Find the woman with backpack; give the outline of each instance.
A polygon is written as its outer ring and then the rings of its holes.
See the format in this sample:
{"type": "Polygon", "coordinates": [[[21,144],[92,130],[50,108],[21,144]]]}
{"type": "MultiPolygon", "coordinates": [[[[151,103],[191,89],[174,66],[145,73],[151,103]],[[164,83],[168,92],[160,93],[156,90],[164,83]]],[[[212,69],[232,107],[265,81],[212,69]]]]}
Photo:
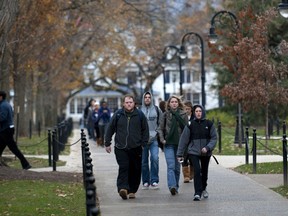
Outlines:
{"type": "Polygon", "coordinates": [[[212,121],[205,119],[205,112],[204,108],[200,105],[194,105],[193,108],[193,112],[194,118],[191,122],[190,125],[185,127],[183,132],[180,138],[179,144],[177,152],[178,161],[182,161],[185,151],[188,147],[188,157],[190,161],[192,161],[194,169],[194,187],[195,191],[194,196],[194,201],[200,201],[202,196],[207,199],[209,195],[206,189],[207,185],[208,175],[208,171],[209,163],[212,152],[216,145],[217,141],[217,133],[212,121]]]}
{"type": "Polygon", "coordinates": [[[164,146],[164,151],[167,167],[167,181],[169,190],[172,195],[177,195],[179,187],[180,171],[180,164],[177,160],[177,156],[176,155],[180,136],[184,128],[188,123],[188,117],[186,114],[182,100],[178,97],[173,95],[168,99],[167,104],[166,111],[163,115],[163,118],[161,118],[159,126],[157,130],[159,134],[160,140],[164,146]]]}

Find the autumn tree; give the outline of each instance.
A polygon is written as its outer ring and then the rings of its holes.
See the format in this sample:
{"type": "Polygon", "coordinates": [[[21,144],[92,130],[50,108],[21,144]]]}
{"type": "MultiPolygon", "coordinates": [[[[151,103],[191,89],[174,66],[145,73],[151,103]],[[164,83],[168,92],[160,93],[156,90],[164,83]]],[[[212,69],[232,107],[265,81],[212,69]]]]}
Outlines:
{"type": "Polygon", "coordinates": [[[247,8],[237,15],[239,22],[239,30],[234,37],[233,43],[224,46],[220,49],[212,48],[212,53],[214,53],[214,57],[212,61],[221,63],[226,66],[232,75],[230,82],[225,85],[221,90],[222,95],[228,99],[233,103],[241,103],[245,112],[251,110],[256,111],[262,108],[265,110],[266,128],[266,135],[268,138],[268,126],[269,108],[271,104],[286,104],[288,101],[288,91],[287,86],[280,84],[287,79],[287,65],[282,62],[279,63],[273,60],[274,52],[269,42],[269,27],[277,15],[276,10],[268,10],[259,15],[254,15],[251,9],[247,8]],[[217,58],[215,54],[219,55],[217,58]]]}

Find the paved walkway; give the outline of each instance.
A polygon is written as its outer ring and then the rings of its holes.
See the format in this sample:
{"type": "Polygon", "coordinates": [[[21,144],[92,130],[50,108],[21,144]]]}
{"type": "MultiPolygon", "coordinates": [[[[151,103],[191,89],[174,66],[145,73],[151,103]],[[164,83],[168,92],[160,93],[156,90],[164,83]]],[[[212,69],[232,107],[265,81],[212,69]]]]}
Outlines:
{"type": "MultiPolygon", "coordinates": [[[[160,154],[160,186],[159,190],[143,190],[139,189],[134,200],[124,200],[117,194],[116,183],[118,168],[115,158],[114,152],[108,155],[102,147],[97,147],[94,142],[89,140],[92,161],[96,182],[97,192],[100,202],[101,216],[122,216],[170,215],[177,216],[188,215],[192,215],[207,216],[205,215],[222,216],[228,215],[239,216],[259,215],[263,216],[267,215],[279,216],[288,215],[288,200],[269,189],[267,185],[258,183],[259,180],[253,180],[253,177],[240,174],[228,169],[245,163],[245,156],[216,156],[220,164],[218,166],[212,158],[209,171],[209,177],[207,189],[209,193],[209,198],[198,202],[193,201],[193,195],[194,191],[192,183],[182,183],[183,179],[181,175],[179,194],[175,196],[171,196],[167,187],[166,176],[166,165],[163,151],[160,154]]],[[[79,143],[71,147],[71,156],[60,156],[60,160],[67,160],[66,167],[57,167],[57,171],[82,172],[81,161],[81,144],[79,143]]],[[[281,161],[281,156],[259,156],[257,162],[272,161],[281,161]]],[[[274,177],[268,181],[273,186],[283,185],[283,177],[273,175],[274,177]]],[[[76,129],[70,143],[77,141],[80,137],[80,130],[76,129]]],[[[36,171],[51,171],[52,167],[43,169],[30,169],[36,171]]]]}

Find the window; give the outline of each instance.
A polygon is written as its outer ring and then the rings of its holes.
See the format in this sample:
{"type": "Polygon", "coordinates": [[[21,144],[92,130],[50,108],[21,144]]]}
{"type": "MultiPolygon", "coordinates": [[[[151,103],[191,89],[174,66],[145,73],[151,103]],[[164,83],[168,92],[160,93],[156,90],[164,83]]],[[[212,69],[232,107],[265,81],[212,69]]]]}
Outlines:
{"type": "Polygon", "coordinates": [[[200,94],[198,93],[194,93],[193,96],[193,104],[200,104],[200,94]]]}
{"type": "Polygon", "coordinates": [[[72,99],[70,102],[70,112],[71,114],[75,114],[75,99],[72,99]]]}
{"type": "Polygon", "coordinates": [[[78,115],[79,113],[83,113],[84,109],[88,103],[89,101],[89,99],[87,98],[78,98],[77,101],[78,102],[77,105],[77,111],[78,115]]]}
{"type": "Polygon", "coordinates": [[[200,80],[200,71],[193,70],[192,73],[194,83],[195,82],[199,82],[200,80]]]}
{"type": "Polygon", "coordinates": [[[108,106],[111,111],[111,112],[115,112],[118,108],[118,99],[116,98],[107,98],[107,102],[108,106]]]}
{"type": "Polygon", "coordinates": [[[184,84],[186,82],[187,83],[191,83],[191,71],[189,70],[185,70],[184,73],[185,78],[184,79],[184,84]]]}
{"type": "Polygon", "coordinates": [[[165,71],[165,81],[166,83],[170,83],[170,71],[165,71]]]}

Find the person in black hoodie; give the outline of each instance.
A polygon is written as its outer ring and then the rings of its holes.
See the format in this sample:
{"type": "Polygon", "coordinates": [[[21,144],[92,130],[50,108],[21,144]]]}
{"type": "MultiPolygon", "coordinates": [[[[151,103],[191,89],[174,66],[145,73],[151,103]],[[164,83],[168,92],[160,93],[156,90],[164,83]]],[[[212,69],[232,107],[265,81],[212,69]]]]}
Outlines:
{"type": "Polygon", "coordinates": [[[143,112],[135,107],[135,101],[133,95],[125,95],[123,101],[123,108],[118,110],[114,114],[111,119],[108,125],[105,135],[105,148],[107,153],[111,153],[111,147],[112,137],[115,132],[114,143],[114,149],[117,162],[119,167],[117,181],[117,189],[120,196],[125,200],[129,197],[129,199],[134,199],[137,191],[139,187],[141,180],[141,173],[142,151],[143,147],[147,145],[149,138],[149,129],[148,124],[143,112]]]}
{"type": "Polygon", "coordinates": [[[200,105],[194,105],[193,108],[193,112],[194,118],[191,122],[190,125],[185,127],[181,136],[179,142],[177,153],[178,161],[182,161],[186,149],[188,146],[188,156],[190,161],[192,161],[194,169],[194,186],[195,192],[194,197],[194,201],[200,201],[202,195],[204,198],[208,198],[208,193],[206,189],[207,185],[208,175],[208,171],[209,163],[212,152],[216,145],[217,141],[217,133],[212,121],[205,119],[205,112],[204,108],[200,105]]]}

